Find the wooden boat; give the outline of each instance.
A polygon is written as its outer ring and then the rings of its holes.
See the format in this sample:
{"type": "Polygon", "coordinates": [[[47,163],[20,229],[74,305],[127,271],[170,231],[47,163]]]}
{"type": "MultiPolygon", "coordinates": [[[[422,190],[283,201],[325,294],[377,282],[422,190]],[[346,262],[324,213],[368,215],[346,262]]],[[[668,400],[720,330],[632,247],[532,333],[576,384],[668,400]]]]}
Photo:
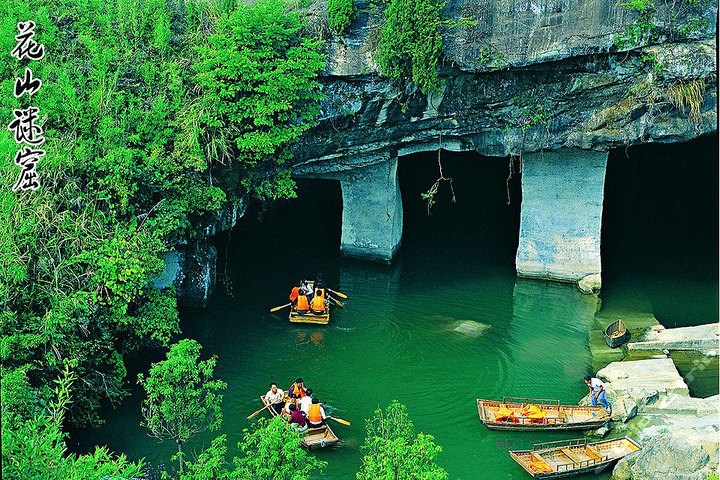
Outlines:
{"type": "Polygon", "coordinates": [[[587,439],[568,440],[564,441],[535,444],[532,450],[523,450],[509,451],[510,456],[534,478],[543,479],[550,479],[563,478],[590,472],[598,473],[614,462],[641,448],[639,444],[628,437],[619,438],[591,443],[587,443],[587,439]]]}
{"type": "MultiPolygon", "coordinates": [[[[330,303],[327,298],[328,293],[325,289],[325,294],[326,298],[325,303],[325,314],[317,315],[310,312],[306,314],[299,314],[291,305],[289,317],[289,321],[293,323],[301,323],[320,324],[325,325],[329,323],[330,315],[330,303]]],[[[314,281],[307,281],[308,285],[312,287],[314,286],[314,281]]]]}
{"type": "Polygon", "coordinates": [[[480,420],[488,429],[495,430],[529,431],[552,430],[584,430],[598,428],[608,422],[610,418],[604,407],[560,405],[559,400],[534,399],[509,397],[503,397],[502,401],[494,401],[477,399],[477,407],[480,420]]]}
{"type": "Polygon", "coordinates": [[[630,334],[621,318],[607,327],[604,332],[606,344],[611,348],[616,348],[622,345],[629,340],[630,334]]]}
{"type": "MultiPolygon", "coordinates": [[[[328,447],[331,447],[338,443],[339,439],[327,424],[317,428],[309,428],[303,432],[302,445],[305,449],[312,450],[328,447]]],[[[264,405],[269,406],[270,404],[264,394],[259,397],[264,405]]],[[[273,408],[269,407],[267,409],[273,417],[279,416],[273,408]]],[[[288,422],[287,418],[283,418],[284,421],[288,422]]]]}

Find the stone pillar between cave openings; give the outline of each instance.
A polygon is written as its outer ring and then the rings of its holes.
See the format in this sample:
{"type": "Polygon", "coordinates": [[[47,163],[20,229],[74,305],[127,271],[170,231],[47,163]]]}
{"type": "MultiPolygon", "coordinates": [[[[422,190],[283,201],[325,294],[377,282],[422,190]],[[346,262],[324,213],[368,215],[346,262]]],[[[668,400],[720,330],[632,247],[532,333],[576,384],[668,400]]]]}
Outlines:
{"type": "Polygon", "coordinates": [[[545,152],[523,155],[522,176],[522,197],[519,241],[516,259],[517,276],[541,278],[564,281],[577,281],[588,275],[599,275],[601,271],[601,226],[605,176],[608,153],[569,148],[551,152],[545,152]]]}
{"type": "Polygon", "coordinates": [[[385,263],[391,262],[401,242],[403,217],[402,202],[397,173],[397,156],[383,162],[348,170],[335,175],[340,179],[343,203],[341,249],[344,256],[385,263]]]}

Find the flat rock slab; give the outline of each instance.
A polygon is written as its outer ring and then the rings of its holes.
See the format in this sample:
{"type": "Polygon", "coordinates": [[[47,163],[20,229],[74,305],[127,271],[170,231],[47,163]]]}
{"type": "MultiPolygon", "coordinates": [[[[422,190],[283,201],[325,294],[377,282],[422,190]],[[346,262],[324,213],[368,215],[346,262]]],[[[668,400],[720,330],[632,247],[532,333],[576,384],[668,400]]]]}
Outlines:
{"type": "Polygon", "coordinates": [[[597,377],[609,382],[608,393],[624,391],[630,392],[640,390],[653,390],[661,392],[675,393],[689,395],[689,389],[670,358],[655,358],[650,359],[620,362],[614,362],[597,372],[597,377]]]}
{"type": "Polygon", "coordinates": [[[651,328],[640,342],[632,342],[628,344],[628,351],[692,350],[699,351],[711,355],[717,355],[720,350],[718,343],[720,336],[720,331],[718,322],[713,324],[669,329],[659,328],[651,328]]]}

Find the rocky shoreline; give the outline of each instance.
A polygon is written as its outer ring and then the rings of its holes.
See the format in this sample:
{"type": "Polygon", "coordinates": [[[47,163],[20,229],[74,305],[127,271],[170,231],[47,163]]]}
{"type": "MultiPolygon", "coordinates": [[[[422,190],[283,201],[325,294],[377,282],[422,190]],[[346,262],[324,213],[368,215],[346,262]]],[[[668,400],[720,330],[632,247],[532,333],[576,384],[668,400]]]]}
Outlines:
{"type": "MultiPolygon", "coordinates": [[[[629,435],[644,446],[641,450],[629,455],[617,463],[612,475],[615,480],[706,480],[718,472],[720,441],[720,395],[704,398],[692,397],[687,384],[668,355],[672,349],[692,350],[701,355],[718,356],[718,323],[696,327],[665,329],[658,325],[646,328],[635,343],[641,345],[644,354],[650,358],[632,359],[638,349],[633,349],[631,343],[621,351],[631,354],[619,361],[612,361],[595,375],[606,383],[607,397],[613,408],[612,437],[629,435]]],[[[597,342],[590,342],[593,359],[602,347],[597,342]]],[[[603,436],[609,432],[606,427],[592,433],[596,436],[603,436]]],[[[589,394],[580,404],[590,404],[589,394]]],[[[709,363],[698,361],[699,369],[709,363]]]]}

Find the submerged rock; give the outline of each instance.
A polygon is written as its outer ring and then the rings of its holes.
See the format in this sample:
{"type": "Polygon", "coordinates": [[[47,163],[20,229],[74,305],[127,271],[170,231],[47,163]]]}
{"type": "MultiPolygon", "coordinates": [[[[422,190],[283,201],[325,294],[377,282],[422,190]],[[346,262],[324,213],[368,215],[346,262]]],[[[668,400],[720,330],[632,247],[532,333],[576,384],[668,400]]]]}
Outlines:
{"type": "Polygon", "coordinates": [[[451,331],[473,338],[477,338],[484,334],[484,332],[490,328],[490,325],[483,324],[475,321],[467,320],[462,320],[455,324],[451,327],[451,331]]]}
{"type": "Polygon", "coordinates": [[[577,282],[578,287],[582,292],[586,294],[590,294],[598,292],[601,288],[601,276],[599,273],[585,276],[577,282]]]}

